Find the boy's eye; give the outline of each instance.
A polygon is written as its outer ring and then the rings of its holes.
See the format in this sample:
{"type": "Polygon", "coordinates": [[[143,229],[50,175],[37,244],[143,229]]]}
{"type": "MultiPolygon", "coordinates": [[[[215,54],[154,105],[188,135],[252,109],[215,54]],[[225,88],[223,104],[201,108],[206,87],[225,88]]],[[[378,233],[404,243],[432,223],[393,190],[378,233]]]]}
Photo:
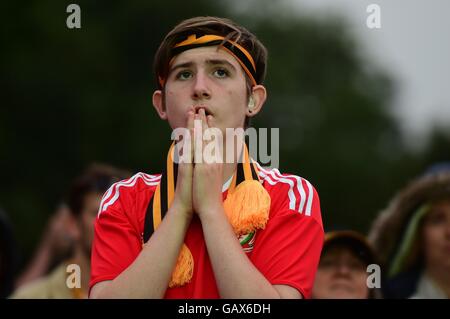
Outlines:
{"type": "Polygon", "coordinates": [[[177,74],[177,79],[185,80],[190,78],[192,77],[192,73],[189,71],[182,71],[177,74]]]}
{"type": "Polygon", "coordinates": [[[215,76],[221,78],[227,77],[229,74],[227,70],[225,69],[220,68],[220,69],[215,70],[214,73],[215,76]]]}

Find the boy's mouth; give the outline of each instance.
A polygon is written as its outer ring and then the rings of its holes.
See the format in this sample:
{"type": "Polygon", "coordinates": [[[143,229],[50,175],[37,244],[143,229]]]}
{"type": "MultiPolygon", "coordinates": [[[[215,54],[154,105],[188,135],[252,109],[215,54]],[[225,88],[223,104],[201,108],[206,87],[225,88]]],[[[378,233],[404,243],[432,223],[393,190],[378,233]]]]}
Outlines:
{"type": "Polygon", "coordinates": [[[194,106],[194,108],[195,114],[199,114],[200,109],[204,109],[205,113],[206,116],[211,115],[213,115],[207,106],[203,105],[197,105],[199,106],[194,106]]]}

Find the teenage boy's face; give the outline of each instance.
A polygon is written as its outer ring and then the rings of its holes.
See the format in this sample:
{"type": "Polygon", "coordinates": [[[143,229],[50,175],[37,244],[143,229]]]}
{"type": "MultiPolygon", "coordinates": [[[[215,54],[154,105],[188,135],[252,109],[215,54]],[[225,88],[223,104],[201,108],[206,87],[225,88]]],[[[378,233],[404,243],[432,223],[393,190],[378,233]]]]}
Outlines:
{"type": "Polygon", "coordinates": [[[225,51],[216,46],[191,49],[183,52],[173,59],[165,88],[165,111],[170,125],[173,129],[186,126],[189,110],[198,113],[200,108],[204,108],[207,116],[211,115],[208,119],[208,126],[219,128],[224,134],[226,128],[234,128],[243,127],[247,110],[247,96],[246,79],[243,70],[237,60],[225,51]]]}

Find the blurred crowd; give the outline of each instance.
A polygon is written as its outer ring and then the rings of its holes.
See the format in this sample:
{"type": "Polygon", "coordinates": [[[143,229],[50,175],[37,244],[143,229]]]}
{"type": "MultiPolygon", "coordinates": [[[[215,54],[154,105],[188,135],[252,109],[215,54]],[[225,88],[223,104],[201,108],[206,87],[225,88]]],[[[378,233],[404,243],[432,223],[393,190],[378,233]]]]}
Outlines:
{"type": "MultiPolygon", "coordinates": [[[[313,299],[374,299],[387,298],[448,299],[450,295],[450,164],[435,164],[422,175],[414,178],[395,194],[384,210],[379,213],[367,235],[345,228],[327,230],[313,290],[313,299]]],[[[103,164],[93,164],[72,182],[66,196],[49,221],[31,260],[22,272],[18,274],[19,264],[14,232],[6,213],[0,210],[0,298],[87,298],[90,270],[90,255],[94,231],[93,227],[102,196],[113,183],[131,176],[128,172],[103,164]],[[67,271],[67,265],[78,265],[80,269],[80,283],[73,288],[69,283],[71,273],[67,271]]],[[[327,212],[322,212],[324,220],[327,212]]]]}
{"type": "Polygon", "coordinates": [[[7,219],[6,214],[0,211],[0,226],[1,230],[0,251],[0,298],[25,298],[52,299],[87,298],[90,273],[90,264],[91,246],[94,234],[94,222],[97,215],[102,196],[112,184],[132,176],[128,172],[103,164],[93,164],[72,182],[61,204],[50,219],[34,254],[31,260],[22,273],[17,273],[17,258],[14,237],[11,226],[7,219]],[[70,272],[69,265],[79,265],[79,273],[70,272]],[[79,274],[79,280],[73,276],[69,278],[71,274],[75,275],[79,274]]]}
{"type": "Polygon", "coordinates": [[[379,213],[367,236],[350,230],[336,230],[327,232],[313,291],[313,297],[317,299],[330,298],[365,299],[370,298],[402,299],[406,298],[423,299],[448,299],[450,295],[450,164],[439,164],[433,166],[422,175],[415,178],[395,195],[384,210],[379,213]]]}

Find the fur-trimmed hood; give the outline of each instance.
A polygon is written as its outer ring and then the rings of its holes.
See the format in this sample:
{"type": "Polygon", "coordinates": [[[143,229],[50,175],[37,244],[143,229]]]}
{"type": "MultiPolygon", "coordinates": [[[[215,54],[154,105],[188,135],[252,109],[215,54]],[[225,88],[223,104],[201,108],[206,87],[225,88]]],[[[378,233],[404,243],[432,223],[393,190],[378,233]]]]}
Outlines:
{"type": "Polygon", "coordinates": [[[381,211],[371,227],[368,238],[381,262],[387,267],[390,263],[393,255],[401,244],[403,232],[413,213],[422,205],[427,202],[444,197],[450,198],[450,169],[422,176],[410,182],[406,187],[399,191],[396,195],[390,202],[387,208],[381,211]]]}

